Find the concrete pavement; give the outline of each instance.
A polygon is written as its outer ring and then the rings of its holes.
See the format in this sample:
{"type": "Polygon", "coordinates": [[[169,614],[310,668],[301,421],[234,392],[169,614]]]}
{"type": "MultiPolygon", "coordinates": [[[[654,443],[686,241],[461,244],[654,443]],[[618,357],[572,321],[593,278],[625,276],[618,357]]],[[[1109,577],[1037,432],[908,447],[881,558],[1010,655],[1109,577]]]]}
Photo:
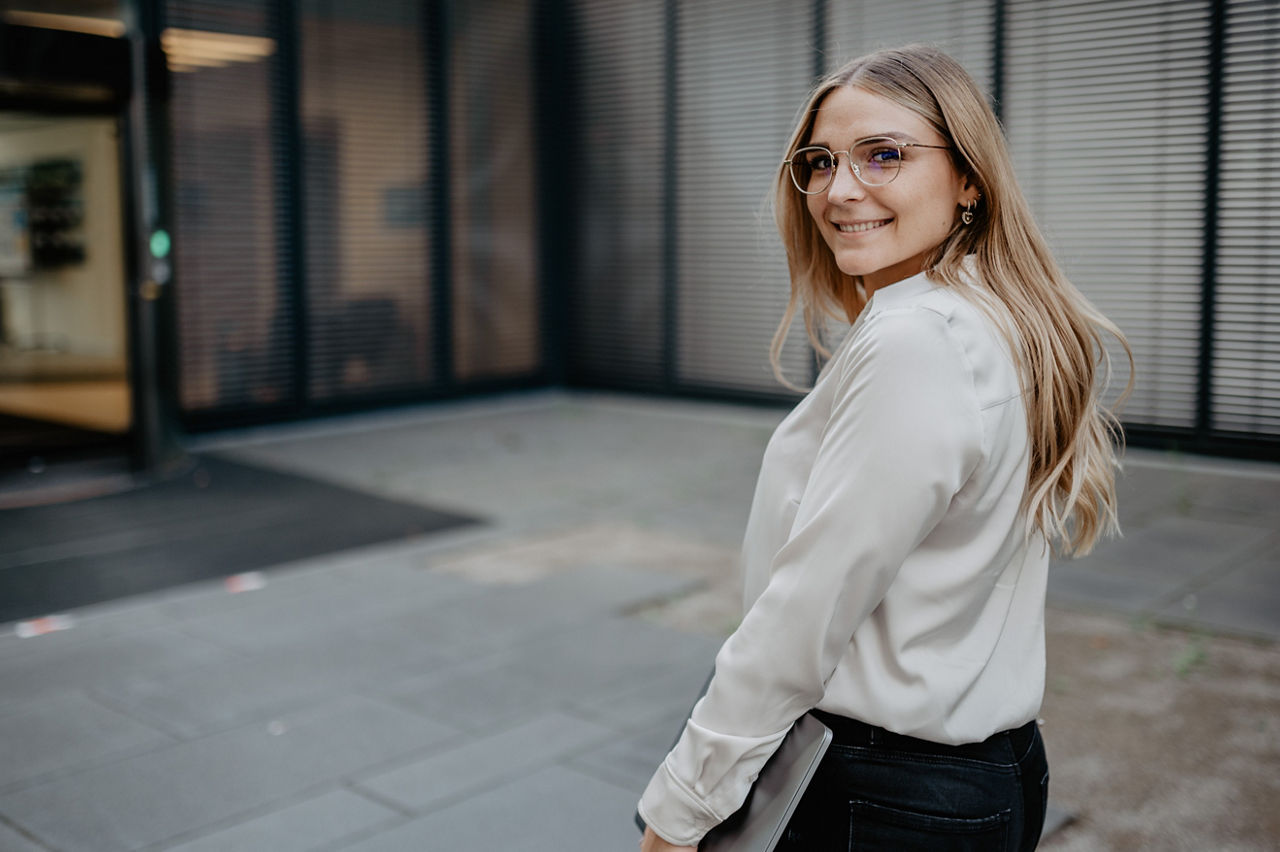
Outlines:
{"type": "MultiPolygon", "coordinates": [[[[763,446],[783,413],[777,409],[548,391],[226,434],[199,441],[197,449],[487,520],[484,525],[282,565],[265,573],[265,586],[232,594],[222,582],[203,583],[74,611],[72,628],[22,639],[9,624],[0,634],[0,850],[360,852],[415,850],[630,850],[636,846],[631,810],[733,623],[733,566],[763,446]]],[[[1280,466],[1185,458],[1131,450],[1121,490],[1126,537],[1052,573],[1051,603],[1275,641],[1280,632],[1280,466]]]]}

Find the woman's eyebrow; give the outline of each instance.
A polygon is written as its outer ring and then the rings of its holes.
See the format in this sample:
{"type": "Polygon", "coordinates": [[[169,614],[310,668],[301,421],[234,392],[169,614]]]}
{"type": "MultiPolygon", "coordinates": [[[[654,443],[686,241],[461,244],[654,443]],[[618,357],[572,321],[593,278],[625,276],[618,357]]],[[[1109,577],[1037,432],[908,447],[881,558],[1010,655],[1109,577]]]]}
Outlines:
{"type": "MultiPolygon", "coordinates": [[[[902,143],[918,143],[919,139],[904,131],[891,130],[884,132],[864,135],[856,138],[851,144],[852,147],[872,139],[889,138],[902,143]]],[[[831,144],[814,137],[807,144],[811,146],[818,146],[834,150],[831,144]]]]}
{"type": "Polygon", "coordinates": [[[856,144],[872,139],[883,138],[889,138],[899,142],[908,142],[915,143],[919,141],[916,137],[903,131],[890,130],[885,132],[867,135],[859,138],[855,143],[856,144]]]}

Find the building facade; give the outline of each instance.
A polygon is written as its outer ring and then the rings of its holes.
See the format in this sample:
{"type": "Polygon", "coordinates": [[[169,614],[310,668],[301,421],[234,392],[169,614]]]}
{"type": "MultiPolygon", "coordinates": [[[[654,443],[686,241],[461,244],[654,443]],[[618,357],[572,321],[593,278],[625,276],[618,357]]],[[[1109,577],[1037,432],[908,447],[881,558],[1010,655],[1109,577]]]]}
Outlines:
{"type": "MultiPolygon", "coordinates": [[[[1270,1],[907,0],[889,5],[829,0],[73,0],[32,3],[11,0],[0,32],[0,209],[1,413],[121,436],[141,460],[161,458],[172,434],[520,387],[561,385],[786,402],[794,397],[772,378],[767,346],[787,300],[787,277],[767,198],[795,112],[816,79],[850,57],[880,46],[927,40],[950,50],[988,92],[1005,126],[1024,189],[1071,279],[1126,331],[1137,361],[1134,392],[1121,413],[1133,443],[1269,457],[1280,456],[1280,206],[1280,4],[1270,1]],[[62,256],[33,246],[51,239],[30,216],[69,209],[62,256]],[[101,394],[69,420],[50,400],[53,382],[101,394]],[[45,401],[22,408],[15,386],[45,401]]],[[[785,372],[803,384],[815,363],[797,328],[784,351],[785,372]]]]}

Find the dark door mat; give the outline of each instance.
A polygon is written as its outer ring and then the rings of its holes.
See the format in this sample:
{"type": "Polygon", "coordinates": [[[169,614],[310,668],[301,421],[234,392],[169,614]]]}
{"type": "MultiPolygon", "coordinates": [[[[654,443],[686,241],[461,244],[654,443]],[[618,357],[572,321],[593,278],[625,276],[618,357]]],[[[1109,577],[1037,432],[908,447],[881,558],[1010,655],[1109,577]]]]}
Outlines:
{"type": "Polygon", "coordinates": [[[0,414],[0,472],[26,468],[35,456],[43,462],[51,458],[92,453],[108,448],[127,445],[127,437],[68,425],[4,414],[0,414]]]}
{"type": "Polygon", "coordinates": [[[176,478],[121,493],[67,503],[0,510],[0,623],[35,616],[213,577],[236,574],[355,547],[434,532],[478,522],[471,518],[386,499],[298,476],[204,455],[190,472],[176,478]]]}

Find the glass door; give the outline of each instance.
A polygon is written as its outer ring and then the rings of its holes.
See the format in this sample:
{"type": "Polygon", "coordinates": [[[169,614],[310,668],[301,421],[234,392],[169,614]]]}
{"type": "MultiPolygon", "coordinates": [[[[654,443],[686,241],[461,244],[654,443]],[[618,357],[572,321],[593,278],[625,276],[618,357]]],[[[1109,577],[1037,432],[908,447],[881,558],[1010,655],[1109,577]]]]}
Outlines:
{"type": "Polygon", "coordinates": [[[133,411],[128,364],[128,322],[126,308],[125,220],[123,215],[119,121],[116,117],[0,111],[0,470],[26,469],[36,473],[52,461],[118,451],[127,452],[133,411]]]}

